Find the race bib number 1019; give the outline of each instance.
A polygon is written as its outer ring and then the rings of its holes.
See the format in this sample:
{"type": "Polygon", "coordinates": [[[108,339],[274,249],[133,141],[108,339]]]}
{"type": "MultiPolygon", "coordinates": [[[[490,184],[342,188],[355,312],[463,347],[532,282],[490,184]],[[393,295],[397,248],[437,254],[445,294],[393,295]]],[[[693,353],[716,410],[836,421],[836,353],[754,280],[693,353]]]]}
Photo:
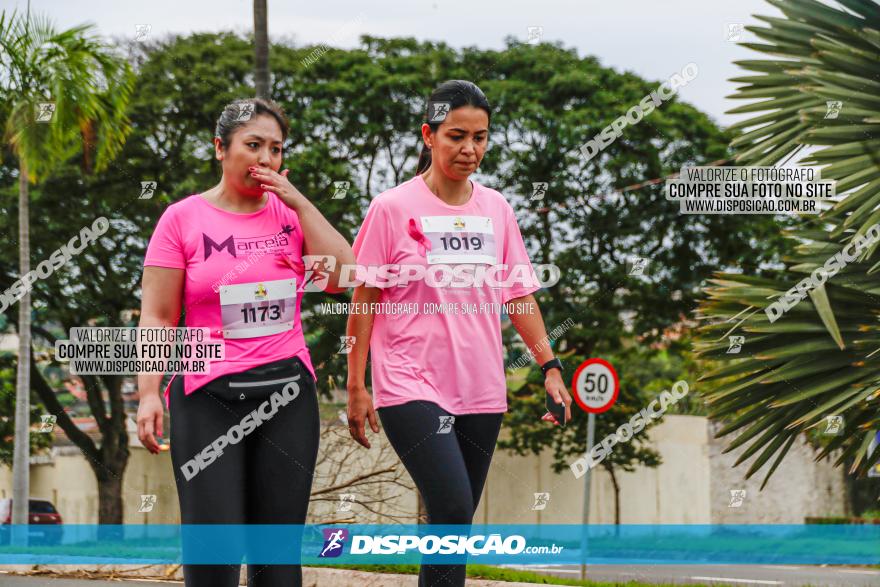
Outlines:
{"type": "Polygon", "coordinates": [[[494,229],[491,217],[473,216],[420,216],[423,232],[431,244],[431,249],[427,254],[427,264],[462,264],[467,263],[495,265],[497,261],[494,229]]]}

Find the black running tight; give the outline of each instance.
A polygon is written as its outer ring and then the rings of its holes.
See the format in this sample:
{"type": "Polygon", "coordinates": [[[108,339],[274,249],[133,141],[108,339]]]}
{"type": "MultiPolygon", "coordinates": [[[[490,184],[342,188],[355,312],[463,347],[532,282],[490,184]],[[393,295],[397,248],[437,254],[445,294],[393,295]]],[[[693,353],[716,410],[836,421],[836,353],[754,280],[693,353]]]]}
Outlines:
{"type": "MultiPolygon", "coordinates": [[[[431,401],[412,401],[400,405],[376,409],[385,433],[422,495],[430,524],[471,524],[485,483],[503,417],[502,413],[471,414],[454,416],[454,421],[449,420],[450,414],[431,401]]],[[[465,586],[466,565],[437,565],[421,564],[419,582],[419,587],[465,586]]]]}
{"type": "MultiPolygon", "coordinates": [[[[171,452],[183,524],[305,524],[320,433],[315,381],[299,359],[293,358],[264,365],[242,373],[219,378],[185,396],[181,376],[175,377],[170,392],[171,452]],[[266,416],[260,418],[261,423],[238,441],[224,446],[221,455],[205,466],[192,458],[223,435],[229,437],[230,429],[260,407],[266,416]],[[286,406],[277,404],[274,413],[266,404],[274,393],[285,394],[286,406]]],[[[240,564],[212,565],[184,564],[184,575],[186,587],[234,587],[239,585],[240,564]]],[[[248,583],[249,587],[299,586],[302,580],[300,565],[248,564],[248,583]]]]}

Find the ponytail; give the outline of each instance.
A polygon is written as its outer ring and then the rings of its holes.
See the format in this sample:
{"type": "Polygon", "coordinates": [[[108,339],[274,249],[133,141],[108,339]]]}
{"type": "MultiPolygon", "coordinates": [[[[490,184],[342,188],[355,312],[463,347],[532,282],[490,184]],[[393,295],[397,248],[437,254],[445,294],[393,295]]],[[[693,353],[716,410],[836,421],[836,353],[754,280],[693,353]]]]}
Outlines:
{"type": "Polygon", "coordinates": [[[416,175],[420,175],[426,171],[430,166],[432,162],[432,155],[431,151],[427,146],[423,144],[421,152],[419,156],[417,167],[416,175]]]}

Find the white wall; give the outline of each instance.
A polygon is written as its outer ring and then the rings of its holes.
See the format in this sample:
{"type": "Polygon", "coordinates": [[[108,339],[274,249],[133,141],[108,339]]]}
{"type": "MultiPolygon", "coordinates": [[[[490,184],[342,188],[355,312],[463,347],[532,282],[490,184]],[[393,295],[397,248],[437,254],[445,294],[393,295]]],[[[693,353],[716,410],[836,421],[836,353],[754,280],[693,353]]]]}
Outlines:
{"type": "MultiPolygon", "coordinates": [[[[764,475],[760,473],[747,482],[743,480],[748,464],[730,468],[740,451],[722,456],[721,451],[732,439],[712,440],[716,425],[696,416],[669,415],[646,433],[664,461],[657,469],[642,468],[630,473],[619,473],[622,524],[801,523],[806,516],[844,515],[843,470],[833,468],[829,462],[814,463],[815,452],[803,442],[797,442],[762,493],[757,490],[764,475]],[[729,508],[730,489],[746,488],[747,496],[741,508],[729,508]]],[[[343,426],[334,426],[324,431],[313,491],[320,491],[370,470],[391,469],[382,478],[388,482],[328,492],[310,505],[310,522],[349,521],[363,524],[390,521],[379,516],[394,515],[396,521],[415,523],[417,497],[411,480],[383,434],[375,440],[370,451],[354,445],[343,426]],[[350,512],[337,512],[338,493],[354,492],[358,497],[350,512]]],[[[574,524],[582,522],[583,479],[575,479],[569,468],[558,474],[551,471],[552,451],[522,457],[496,449],[485,490],[475,516],[476,523],[574,524]],[[533,510],[535,492],[550,492],[550,500],[544,510],[533,510]]],[[[139,446],[131,446],[132,454],[124,475],[124,523],[179,523],[179,510],[169,451],[152,456],[139,446]],[[137,513],[141,494],[157,494],[157,501],[151,513],[137,513]]],[[[74,447],[68,447],[49,464],[31,465],[31,496],[52,499],[66,523],[97,524],[97,484],[85,458],[74,447]]],[[[590,523],[609,524],[614,522],[614,493],[609,475],[600,467],[593,471],[590,523]]],[[[0,468],[0,496],[11,496],[12,476],[10,468],[0,468]]]]}

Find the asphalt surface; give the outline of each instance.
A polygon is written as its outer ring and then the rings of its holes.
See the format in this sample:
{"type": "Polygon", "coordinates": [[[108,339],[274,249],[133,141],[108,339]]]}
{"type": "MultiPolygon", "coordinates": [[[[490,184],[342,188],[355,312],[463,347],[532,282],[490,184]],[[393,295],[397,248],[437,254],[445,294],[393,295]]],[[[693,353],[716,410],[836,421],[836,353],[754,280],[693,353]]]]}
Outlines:
{"type": "MultiPolygon", "coordinates": [[[[749,585],[782,585],[794,587],[880,587],[880,569],[871,569],[859,567],[788,565],[591,565],[587,569],[587,578],[598,581],[638,581],[646,583],[709,584],[749,585]]],[[[549,567],[513,567],[575,579],[580,578],[580,567],[572,565],[549,567]]]]}

